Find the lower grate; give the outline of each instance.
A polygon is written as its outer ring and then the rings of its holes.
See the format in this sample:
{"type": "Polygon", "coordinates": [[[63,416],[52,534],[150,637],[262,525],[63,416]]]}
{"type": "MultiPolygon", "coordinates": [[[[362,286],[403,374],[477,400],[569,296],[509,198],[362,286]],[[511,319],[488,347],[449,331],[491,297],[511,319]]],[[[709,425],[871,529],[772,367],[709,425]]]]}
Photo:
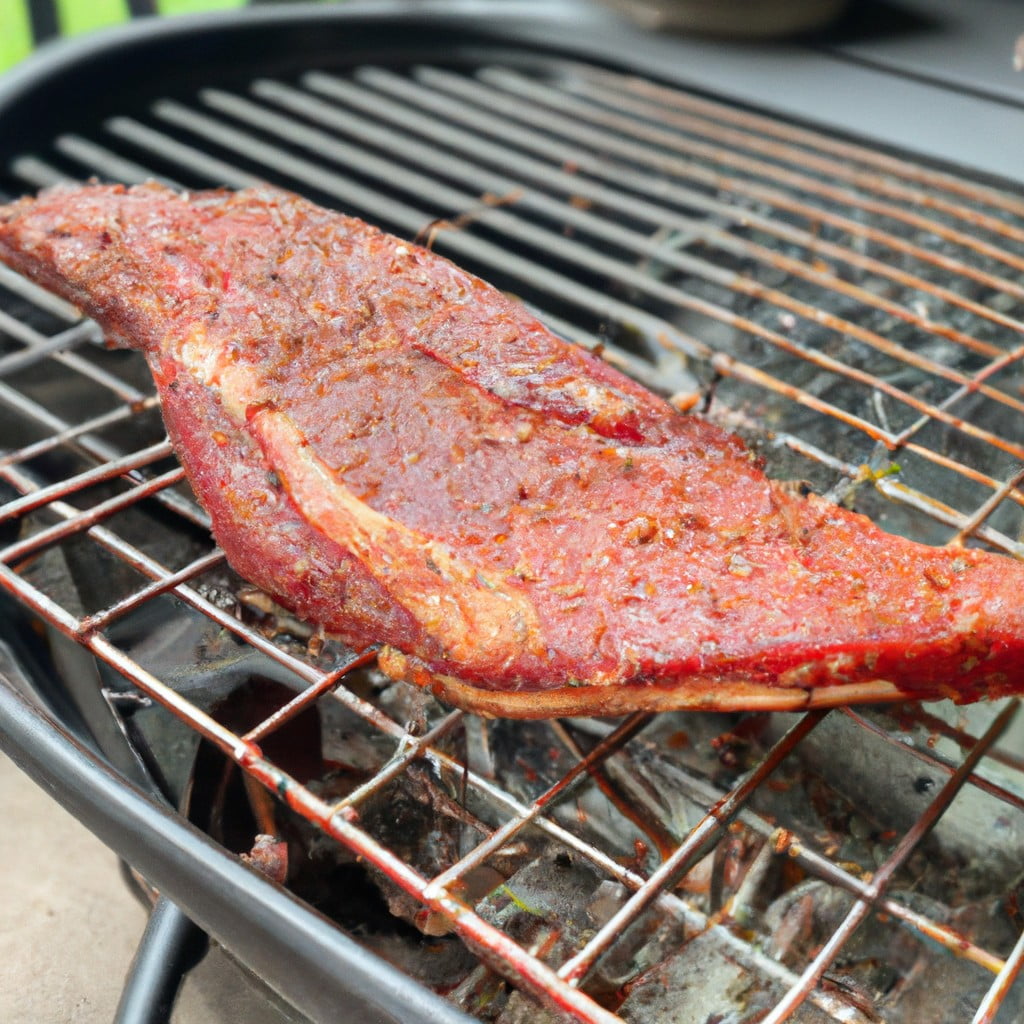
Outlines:
{"type": "MultiPolygon", "coordinates": [[[[372,949],[480,1020],[699,1021],[1012,1021],[1024,1012],[1014,980],[1024,959],[1019,894],[1024,788],[1015,703],[780,715],[636,715],[620,721],[489,722],[446,709],[375,672],[372,652],[350,652],[292,619],[230,573],[168,447],[142,359],[101,346],[93,324],[8,271],[0,277],[0,581],[56,638],[70,638],[98,659],[100,681],[168,795],[224,845],[273,874],[285,843],[291,888],[372,949]]],[[[607,67],[500,48],[447,63],[372,63],[155,95],[142,113],[120,111],[14,158],[6,171],[12,194],[69,177],[237,187],[268,179],[432,245],[530,303],[555,330],[604,354],[652,387],[745,435],[776,476],[796,478],[869,514],[888,529],[936,544],[983,544],[1021,555],[1024,205],[1015,195],[607,67]]]]}

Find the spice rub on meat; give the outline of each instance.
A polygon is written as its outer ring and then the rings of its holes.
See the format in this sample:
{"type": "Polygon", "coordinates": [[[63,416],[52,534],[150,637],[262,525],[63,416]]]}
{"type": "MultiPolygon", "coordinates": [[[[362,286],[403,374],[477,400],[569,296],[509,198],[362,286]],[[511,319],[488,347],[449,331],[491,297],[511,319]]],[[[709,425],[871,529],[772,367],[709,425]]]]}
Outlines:
{"type": "Polygon", "coordinates": [[[595,357],[555,337],[516,303],[440,256],[287,193],[268,188],[180,195],[152,183],[144,186],[60,186],[0,209],[0,258],[95,316],[113,341],[144,351],[158,386],[167,428],[221,546],[238,572],[298,613],[357,647],[382,643],[381,667],[467,709],[494,715],[613,714],[639,708],[790,708],[906,697],[970,700],[1024,689],[1024,565],[980,551],[928,548],[882,532],[864,518],[812,496],[801,498],[765,478],[740,441],[697,417],[685,416],[595,357]]]}

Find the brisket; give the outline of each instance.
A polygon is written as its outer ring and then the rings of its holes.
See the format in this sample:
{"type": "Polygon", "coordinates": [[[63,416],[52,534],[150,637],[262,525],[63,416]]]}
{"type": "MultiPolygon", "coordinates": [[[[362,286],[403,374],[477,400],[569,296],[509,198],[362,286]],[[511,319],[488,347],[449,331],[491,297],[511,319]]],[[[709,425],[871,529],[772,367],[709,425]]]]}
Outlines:
{"type": "Polygon", "coordinates": [[[98,320],[111,340],[143,351],[156,381],[169,434],[228,559],[239,573],[283,604],[357,648],[382,643],[381,667],[472,711],[517,716],[618,713],[638,708],[795,708],[855,701],[947,697],[967,701],[1024,689],[1024,565],[977,549],[934,549],[886,534],[859,515],[769,481],[741,441],[698,417],[683,415],[596,357],[557,338],[512,300],[434,253],[274,188],[180,195],[152,183],[144,186],[60,186],[0,209],[0,259],[64,296],[98,320]]]}

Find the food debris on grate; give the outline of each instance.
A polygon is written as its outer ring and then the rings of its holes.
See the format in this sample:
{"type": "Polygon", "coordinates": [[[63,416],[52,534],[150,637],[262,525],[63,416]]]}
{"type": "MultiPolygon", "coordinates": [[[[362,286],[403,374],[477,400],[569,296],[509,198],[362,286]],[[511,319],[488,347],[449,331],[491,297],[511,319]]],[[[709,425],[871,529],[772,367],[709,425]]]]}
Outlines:
{"type": "MultiPolygon", "coordinates": [[[[662,714],[613,720],[487,721],[448,709],[377,672],[371,661],[298,623],[250,590],[225,564],[168,448],[143,360],[104,348],[70,308],[5,270],[0,274],[0,583],[51,628],[95,655],[104,689],[151,698],[131,714],[132,734],[177,804],[228,848],[279,878],[364,944],[481,1020],[682,1021],[1013,1021],[1024,1015],[1024,994],[1011,985],[1024,959],[1019,852],[1024,834],[1024,779],[1015,701],[959,709],[944,704],[795,715],[662,714]]],[[[412,237],[438,220],[460,222],[435,234],[435,247],[529,302],[559,333],[602,350],[618,366],[744,436],[770,469],[869,514],[888,530],[931,543],[979,544],[1022,555],[1024,204],[1012,194],[609,69],[553,62],[542,73],[497,60],[482,67],[365,67],[164,97],[143,116],[115,114],[88,134],[63,135],[4,170],[10,195],[66,178],[155,179],[191,188],[273,181],[412,237]]]]}

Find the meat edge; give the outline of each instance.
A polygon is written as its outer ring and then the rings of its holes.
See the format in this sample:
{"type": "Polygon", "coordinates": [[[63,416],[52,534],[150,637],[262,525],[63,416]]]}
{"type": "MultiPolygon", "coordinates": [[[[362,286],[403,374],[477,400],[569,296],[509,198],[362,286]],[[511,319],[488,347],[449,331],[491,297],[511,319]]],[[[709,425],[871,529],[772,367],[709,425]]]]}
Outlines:
{"type": "Polygon", "coordinates": [[[804,711],[865,703],[893,703],[908,700],[938,700],[953,696],[947,689],[934,693],[902,688],[887,680],[880,679],[807,688],[753,683],[741,674],[726,676],[699,676],[669,683],[625,683],[567,686],[552,689],[511,692],[483,689],[452,676],[436,673],[420,660],[386,646],[377,654],[380,670],[391,679],[407,682],[432,693],[439,701],[485,718],[546,719],[561,717],[616,717],[636,712],[701,711],[727,712],[804,711]]]}

